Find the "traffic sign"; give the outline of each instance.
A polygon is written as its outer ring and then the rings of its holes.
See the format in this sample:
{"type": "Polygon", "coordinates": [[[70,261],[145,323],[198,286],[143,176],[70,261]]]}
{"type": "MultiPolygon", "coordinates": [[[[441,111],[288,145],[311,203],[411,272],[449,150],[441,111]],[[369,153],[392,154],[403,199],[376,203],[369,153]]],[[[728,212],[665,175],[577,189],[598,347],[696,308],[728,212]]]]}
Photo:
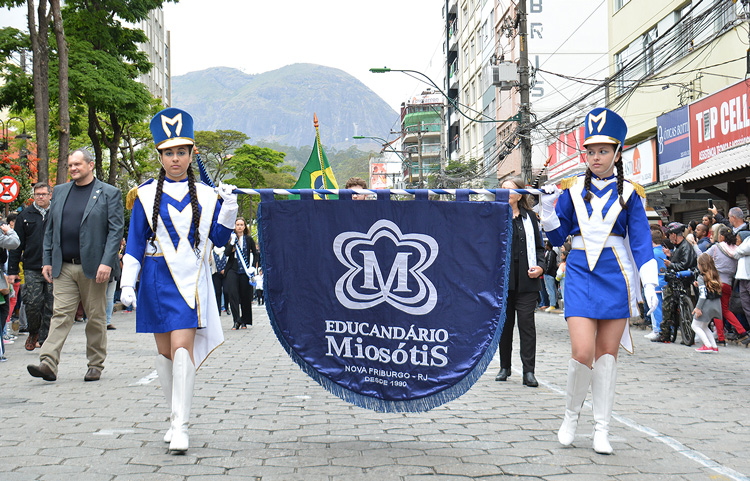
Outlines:
{"type": "Polygon", "coordinates": [[[18,196],[20,190],[20,186],[17,180],[12,177],[8,176],[3,176],[0,180],[0,188],[3,190],[0,194],[0,202],[8,204],[14,201],[18,196]]]}

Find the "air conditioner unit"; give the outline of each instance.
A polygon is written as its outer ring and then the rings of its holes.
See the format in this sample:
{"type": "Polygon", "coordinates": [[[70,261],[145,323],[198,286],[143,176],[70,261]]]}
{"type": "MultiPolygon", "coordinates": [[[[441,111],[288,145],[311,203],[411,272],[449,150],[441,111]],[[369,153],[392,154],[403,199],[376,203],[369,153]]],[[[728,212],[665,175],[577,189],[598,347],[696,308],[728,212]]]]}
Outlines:
{"type": "Polygon", "coordinates": [[[519,84],[517,65],[513,62],[504,62],[497,65],[488,64],[486,67],[488,71],[486,78],[491,79],[491,84],[503,90],[509,90],[519,84]]]}

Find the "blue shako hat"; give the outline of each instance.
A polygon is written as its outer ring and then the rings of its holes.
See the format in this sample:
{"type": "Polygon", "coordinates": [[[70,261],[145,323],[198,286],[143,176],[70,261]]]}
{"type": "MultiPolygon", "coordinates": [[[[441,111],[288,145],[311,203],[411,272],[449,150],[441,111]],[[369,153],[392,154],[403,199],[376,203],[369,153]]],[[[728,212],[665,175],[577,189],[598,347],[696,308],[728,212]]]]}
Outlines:
{"type": "Polygon", "coordinates": [[[183,110],[175,108],[168,108],[161,111],[154,116],[150,123],[150,129],[157,149],[164,149],[181,145],[194,145],[194,140],[193,119],[191,115],[183,110]]]}
{"type": "Polygon", "coordinates": [[[624,120],[618,114],[611,110],[606,108],[596,108],[589,112],[585,118],[585,132],[583,145],[598,143],[618,144],[621,151],[623,147],[627,133],[627,126],[624,120]]]}

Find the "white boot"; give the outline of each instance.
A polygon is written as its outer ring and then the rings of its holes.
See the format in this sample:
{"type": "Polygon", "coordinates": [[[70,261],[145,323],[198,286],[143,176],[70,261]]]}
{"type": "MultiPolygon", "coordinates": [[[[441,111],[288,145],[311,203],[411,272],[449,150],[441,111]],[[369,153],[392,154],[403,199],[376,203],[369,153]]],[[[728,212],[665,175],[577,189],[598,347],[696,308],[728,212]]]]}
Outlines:
{"type": "Polygon", "coordinates": [[[592,394],[593,416],[596,423],[593,436],[593,447],[594,451],[600,454],[611,454],[613,451],[608,438],[609,424],[613,408],[617,370],[617,365],[615,357],[610,354],[605,354],[595,361],[593,368],[592,389],[592,394]]]}
{"type": "Polygon", "coordinates": [[[170,414],[170,427],[164,436],[164,442],[167,443],[171,442],[172,436],[171,422],[172,404],[173,365],[171,360],[162,355],[158,355],[156,362],[156,369],[160,382],[163,391],[167,402],[170,414]]]}
{"type": "Polygon", "coordinates": [[[188,425],[192,401],[195,376],[195,367],[191,359],[188,351],[184,348],[178,348],[174,355],[173,364],[172,416],[171,429],[172,437],[169,447],[169,451],[183,453],[188,450],[189,444],[188,429],[188,425]]]}
{"type": "Polygon", "coordinates": [[[566,397],[566,408],[563,422],[558,432],[558,439],[561,444],[565,446],[572,444],[575,434],[581,409],[586,397],[592,377],[592,370],[587,366],[571,358],[568,364],[568,371],[566,397]]]}

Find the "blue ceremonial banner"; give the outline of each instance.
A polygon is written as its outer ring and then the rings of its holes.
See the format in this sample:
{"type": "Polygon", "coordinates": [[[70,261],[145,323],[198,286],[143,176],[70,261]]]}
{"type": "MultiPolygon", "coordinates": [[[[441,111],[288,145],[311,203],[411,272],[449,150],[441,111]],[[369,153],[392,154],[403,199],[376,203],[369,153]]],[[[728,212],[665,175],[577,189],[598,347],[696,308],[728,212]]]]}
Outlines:
{"type": "Polygon", "coordinates": [[[277,337],[294,361],[328,391],[358,406],[379,411],[419,412],[428,410],[463,395],[484,372],[496,351],[504,320],[512,217],[506,191],[497,194],[504,199],[488,202],[411,200],[391,201],[386,193],[378,193],[378,200],[352,201],[349,194],[335,201],[313,200],[311,192],[300,200],[275,200],[265,197],[258,208],[259,234],[267,309],[277,337]]]}

